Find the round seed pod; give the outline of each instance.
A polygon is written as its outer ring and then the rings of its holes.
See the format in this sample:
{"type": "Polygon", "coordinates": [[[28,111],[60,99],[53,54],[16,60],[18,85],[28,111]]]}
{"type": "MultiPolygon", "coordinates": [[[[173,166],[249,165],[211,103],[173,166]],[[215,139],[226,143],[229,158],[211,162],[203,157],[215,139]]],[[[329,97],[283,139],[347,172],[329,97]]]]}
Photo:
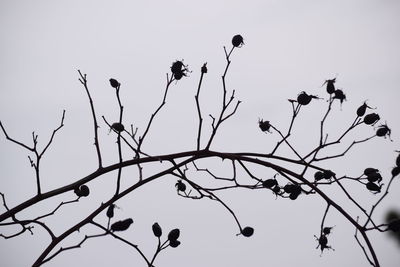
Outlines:
{"type": "Polygon", "coordinates": [[[249,237],[253,235],[254,231],[255,230],[251,227],[248,226],[246,227],[241,230],[241,234],[246,237],[249,237]]]}
{"type": "Polygon", "coordinates": [[[366,185],[367,189],[373,192],[377,193],[381,192],[381,187],[376,184],[372,182],[368,182],[366,185]]]}
{"type": "Polygon", "coordinates": [[[300,93],[297,98],[298,103],[302,105],[307,105],[311,102],[312,98],[312,97],[305,92],[304,91],[300,93]]]}
{"type": "Polygon", "coordinates": [[[239,48],[244,45],[244,40],[242,36],[238,34],[239,35],[235,35],[232,39],[232,44],[234,47],[238,47],[239,48]]]}
{"type": "Polygon", "coordinates": [[[392,176],[393,177],[394,177],[400,174],[400,167],[397,166],[393,168],[391,172],[392,176]]]}
{"type": "Polygon", "coordinates": [[[340,101],[342,104],[345,99],[346,101],[346,97],[342,90],[338,89],[339,90],[335,90],[334,95],[334,97],[332,98],[340,100],[340,101]]]}
{"type": "Polygon", "coordinates": [[[368,167],[370,168],[366,168],[364,171],[364,175],[368,175],[366,176],[377,173],[378,171],[379,173],[379,170],[374,168],[368,167]]]}
{"type": "Polygon", "coordinates": [[[124,125],[122,123],[116,122],[112,124],[111,128],[115,130],[115,131],[119,133],[123,131],[124,131],[124,125]]]}
{"type": "Polygon", "coordinates": [[[324,173],[321,171],[317,171],[314,175],[314,179],[317,181],[322,180],[324,177],[324,173]]]}
{"type": "Polygon", "coordinates": [[[382,181],[382,177],[380,173],[376,172],[374,173],[368,174],[367,177],[368,181],[371,182],[378,182],[382,181]]]}
{"type": "Polygon", "coordinates": [[[170,231],[168,235],[168,240],[173,241],[175,241],[179,238],[180,234],[180,230],[178,229],[174,229],[170,231]]]}
{"type": "Polygon", "coordinates": [[[380,116],[376,113],[372,113],[365,115],[365,116],[363,120],[365,124],[370,125],[374,125],[378,120],[379,122],[380,116]]]}
{"type": "Polygon", "coordinates": [[[259,122],[259,127],[263,132],[267,131],[270,132],[269,130],[271,126],[269,121],[265,121],[261,120],[259,122]]]}
{"type": "Polygon", "coordinates": [[[172,248],[176,248],[177,247],[181,244],[181,242],[177,240],[170,240],[169,244],[172,248]]]}
{"type": "Polygon", "coordinates": [[[324,227],[323,230],[324,235],[329,235],[331,233],[331,229],[334,227],[324,227]]]}
{"type": "Polygon", "coordinates": [[[394,232],[396,232],[400,231],[400,219],[396,219],[391,221],[390,221],[388,225],[388,229],[389,229],[394,232]]]}
{"type": "Polygon", "coordinates": [[[178,191],[180,191],[184,192],[186,189],[186,185],[180,180],[175,184],[175,188],[176,187],[178,191]]]}
{"type": "Polygon", "coordinates": [[[86,197],[90,194],[90,191],[87,185],[82,185],[80,188],[80,192],[81,196],[86,197]]]}
{"type": "Polygon", "coordinates": [[[181,73],[183,68],[184,68],[184,65],[182,61],[176,61],[172,64],[171,68],[171,72],[174,74],[179,73],[181,73]]]}

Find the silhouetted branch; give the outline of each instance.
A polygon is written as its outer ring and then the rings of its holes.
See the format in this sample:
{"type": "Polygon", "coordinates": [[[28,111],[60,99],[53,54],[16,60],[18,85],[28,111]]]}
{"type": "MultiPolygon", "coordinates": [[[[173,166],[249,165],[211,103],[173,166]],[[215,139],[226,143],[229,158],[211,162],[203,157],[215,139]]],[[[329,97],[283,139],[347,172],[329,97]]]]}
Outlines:
{"type": "Polygon", "coordinates": [[[102,168],[102,159],[99,142],[98,134],[98,130],[99,126],[98,125],[94,107],[93,101],[88,88],[87,83],[87,76],[86,74],[82,74],[80,70],[78,70],[79,76],[80,74],[80,78],[79,80],[84,87],[86,92],[89,99],[89,102],[91,109],[93,119],[95,140],[94,139],[94,144],[96,148],[97,155],[98,161],[98,169],[102,168]]]}

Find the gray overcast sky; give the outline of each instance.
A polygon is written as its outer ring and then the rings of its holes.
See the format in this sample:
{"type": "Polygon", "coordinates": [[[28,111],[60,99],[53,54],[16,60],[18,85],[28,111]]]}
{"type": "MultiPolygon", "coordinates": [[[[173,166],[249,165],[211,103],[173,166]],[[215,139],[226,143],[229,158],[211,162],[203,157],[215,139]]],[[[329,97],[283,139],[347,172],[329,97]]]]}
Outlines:
{"type": "MultiPolygon", "coordinates": [[[[183,59],[193,72],[186,78],[172,86],[165,108],[157,118],[145,149],[154,155],[194,149],[197,121],[194,99],[201,65],[207,61],[209,72],[205,78],[201,99],[205,114],[217,112],[220,106],[221,88],[220,78],[225,64],[223,46],[229,46],[232,36],[239,33],[245,37],[245,46],[233,53],[228,85],[243,102],[236,116],[224,126],[213,148],[225,151],[267,151],[279,138],[275,135],[266,136],[257,129],[257,120],[262,117],[285,129],[289,120],[290,107],[286,99],[293,98],[302,90],[325,98],[325,90],[320,87],[324,80],[337,76],[337,86],[345,91],[348,99],[342,106],[335,105],[335,119],[329,129],[339,130],[353,120],[355,110],[365,99],[372,105],[393,130],[392,141],[380,139],[355,149],[348,158],[334,161],[334,170],[340,174],[357,175],[367,166],[379,167],[387,179],[395,157],[394,149],[399,149],[400,127],[398,102],[400,98],[398,82],[400,75],[400,2],[395,0],[317,1],[254,1],[120,1],[13,1],[1,0],[0,7],[0,118],[11,135],[29,144],[32,130],[39,134],[39,145],[43,145],[59,122],[63,108],[67,111],[65,125],[43,161],[43,186],[45,191],[73,182],[93,171],[96,165],[90,110],[84,91],[78,81],[78,69],[87,73],[98,116],[105,115],[110,121],[117,120],[117,102],[108,83],[109,77],[117,78],[122,84],[121,92],[125,109],[125,123],[133,124],[143,130],[150,115],[161,101],[165,82],[165,75],[174,60],[183,59]]],[[[276,198],[269,192],[232,191],[221,195],[233,208],[243,224],[253,226],[256,230],[254,237],[247,239],[236,237],[237,227],[228,213],[216,203],[208,201],[191,201],[177,197],[174,191],[175,178],[170,177],[140,190],[133,196],[119,202],[118,218],[133,217],[135,225],[125,235],[150,255],[157,244],[150,230],[153,222],[158,221],[165,231],[177,227],[182,229],[182,246],[175,250],[168,250],[157,259],[155,266],[366,266],[367,263],[353,237],[354,229],[334,211],[327,217],[328,224],[336,225],[330,243],[336,250],[319,255],[313,235],[317,234],[325,206],[318,197],[303,197],[295,202],[276,198]]],[[[0,137],[0,191],[6,194],[8,204],[12,207],[34,194],[34,176],[24,151],[0,137]]],[[[142,264],[140,257],[111,238],[86,242],[82,249],[65,252],[46,266],[129,266],[142,264]]],[[[34,236],[26,235],[10,240],[0,239],[0,262],[2,266],[29,266],[49,242],[42,229],[36,229],[34,236]]],[[[62,210],[61,220],[52,218],[45,221],[60,232],[111,196],[114,178],[112,174],[91,184],[92,196],[62,210]]],[[[309,131],[317,129],[324,103],[321,99],[313,108],[305,109],[292,140],[302,153],[315,143],[315,136],[309,131]]],[[[371,234],[372,239],[383,266],[398,266],[400,261],[399,246],[384,234],[371,234]]],[[[116,161],[115,137],[101,123],[101,137],[106,165],[116,161]]],[[[390,194],[375,217],[379,221],[388,208],[399,208],[400,184],[396,181],[390,194]]],[[[377,197],[356,187],[351,190],[369,207],[377,197]]],[[[48,202],[20,216],[34,216],[55,207],[56,202],[48,202]]],[[[364,127],[353,138],[362,138],[372,135],[370,127],[364,127]]],[[[65,245],[74,245],[83,236],[78,234],[65,241],[65,245]]],[[[126,186],[135,172],[127,170],[126,186]]],[[[57,201],[74,199],[72,192],[57,201]]],[[[105,216],[99,216],[98,221],[105,222],[105,216]]],[[[358,211],[350,208],[355,217],[358,211]]],[[[88,233],[96,232],[88,227],[88,233]]]]}

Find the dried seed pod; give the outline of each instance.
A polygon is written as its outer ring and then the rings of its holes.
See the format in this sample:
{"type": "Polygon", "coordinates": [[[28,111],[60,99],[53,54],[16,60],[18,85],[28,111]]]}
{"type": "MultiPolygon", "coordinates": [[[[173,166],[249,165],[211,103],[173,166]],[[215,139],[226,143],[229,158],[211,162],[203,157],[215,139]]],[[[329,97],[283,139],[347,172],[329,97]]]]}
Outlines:
{"type": "Polygon", "coordinates": [[[331,247],[327,245],[328,241],[327,237],[325,236],[327,235],[322,234],[318,239],[317,237],[318,243],[317,249],[319,247],[321,250],[322,253],[324,249],[331,249],[331,247]]]}
{"type": "Polygon", "coordinates": [[[176,61],[172,64],[171,69],[171,73],[172,71],[173,75],[176,80],[180,80],[182,77],[187,76],[188,69],[186,64],[185,66],[182,61],[176,61]]]}
{"type": "Polygon", "coordinates": [[[241,230],[241,234],[246,237],[249,237],[253,235],[254,231],[255,230],[251,227],[248,226],[246,227],[241,230]]]}
{"type": "Polygon", "coordinates": [[[345,99],[346,101],[346,97],[342,90],[338,90],[340,89],[334,91],[334,97],[332,98],[340,100],[340,101],[342,104],[345,99]]]}
{"type": "Polygon", "coordinates": [[[168,235],[168,240],[173,241],[175,241],[179,238],[180,234],[180,230],[178,229],[174,229],[170,231],[168,235]]]}
{"type": "Polygon", "coordinates": [[[184,65],[182,61],[181,61],[178,60],[174,62],[171,67],[171,72],[174,74],[182,72],[182,70],[184,67],[184,65]]]}
{"type": "Polygon", "coordinates": [[[335,173],[330,170],[324,170],[323,173],[324,174],[324,178],[328,180],[332,179],[335,175],[335,173]]]}
{"type": "Polygon", "coordinates": [[[277,193],[277,195],[281,193],[281,189],[279,185],[276,185],[272,190],[276,195],[277,193]]]}
{"type": "Polygon", "coordinates": [[[366,103],[365,101],[357,110],[357,116],[361,117],[364,116],[367,108],[371,109],[371,107],[369,107],[366,103]]]}
{"type": "Polygon", "coordinates": [[[381,186],[383,185],[379,186],[376,184],[372,182],[368,182],[366,185],[367,189],[376,194],[381,192],[381,186]]]}
{"type": "Polygon", "coordinates": [[[321,171],[317,171],[314,175],[314,179],[317,181],[322,180],[324,177],[324,173],[321,171]]]}
{"type": "Polygon", "coordinates": [[[365,116],[363,120],[365,124],[370,125],[374,125],[378,120],[379,122],[380,116],[376,113],[372,113],[365,115],[365,116]]]}
{"type": "Polygon", "coordinates": [[[376,135],[380,137],[384,137],[389,136],[389,138],[391,134],[391,130],[386,124],[384,125],[379,126],[376,132],[376,135]]]}
{"type": "Polygon", "coordinates": [[[90,191],[87,185],[82,185],[80,188],[80,190],[81,196],[86,197],[90,194],[90,191]]]}
{"type": "Polygon", "coordinates": [[[161,237],[162,233],[162,230],[159,224],[157,222],[153,224],[152,227],[153,234],[157,237],[161,237]]]}
{"type": "Polygon", "coordinates": [[[293,192],[295,185],[293,184],[289,184],[291,183],[287,184],[283,187],[284,192],[289,193],[289,194],[293,192]]]}
{"type": "Polygon", "coordinates": [[[169,244],[172,248],[174,248],[178,247],[181,243],[180,241],[176,240],[171,240],[170,239],[169,244]]]}
{"type": "Polygon", "coordinates": [[[307,105],[311,102],[312,98],[313,97],[309,95],[304,91],[300,93],[297,98],[297,102],[302,105],[307,105]]]}
{"type": "Polygon", "coordinates": [[[128,229],[133,222],[134,221],[130,218],[120,221],[118,221],[112,224],[111,227],[111,231],[124,231],[128,229]]]}
{"type": "Polygon", "coordinates": [[[382,177],[380,173],[378,172],[373,172],[375,173],[371,173],[367,175],[367,178],[369,182],[376,182],[380,183],[382,181],[382,177]]]}
{"type": "Polygon", "coordinates": [[[294,193],[290,193],[289,198],[292,200],[296,200],[300,194],[294,193]]]}
{"type": "Polygon", "coordinates": [[[181,181],[183,180],[177,180],[179,181],[175,184],[175,188],[176,187],[178,191],[180,191],[184,192],[186,189],[186,185],[181,181]]]}
{"type": "Polygon", "coordinates": [[[394,177],[400,174],[400,167],[397,166],[393,168],[391,172],[392,176],[393,177],[394,177]]]}
{"type": "Polygon", "coordinates": [[[394,232],[396,232],[400,231],[400,219],[397,219],[390,221],[388,225],[388,229],[394,232]]]}
{"type": "Polygon", "coordinates": [[[120,85],[120,84],[116,79],[110,78],[112,79],[109,79],[110,84],[113,88],[118,89],[118,88],[120,85]]]}
{"type": "Polygon", "coordinates": [[[397,167],[400,167],[400,152],[396,159],[396,163],[397,167]]]}
{"type": "Polygon", "coordinates": [[[87,185],[81,185],[78,189],[78,187],[74,189],[74,193],[79,197],[87,197],[89,195],[90,191],[87,185]]]}
{"type": "Polygon", "coordinates": [[[368,175],[366,176],[379,172],[379,170],[371,167],[367,168],[364,170],[364,175],[368,175]]]}
{"type": "Polygon", "coordinates": [[[112,124],[111,128],[115,130],[115,131],[119,133],[123,131],[124,131],[124,125],[122,123],[116,122],[112,124]]]}
{"type": "Polygon", "coordinates": [[[232,39],[232,44],[234,47],[238,47],[239,48],[243,46],[244,44],[244,40],[242,36],[238,34],[239,35],[235,35],[232,39]]]}
{"type": "Polygon", "coordinates": [[[262,186],[263,184],[263,187],[267,188],[271,188],[277,185],[278,184],[276,179],[274,179],[270,178],[272,179],[268,179],[264,181],[263,180],[262,186]]]}
{"type": "Polygon", "coordinates": [[[325,235],[329,235],[330,234],[333,227],[324,227],[323,230],[323,234],[325,235]]]}
{"type": "Polygon", "coordinates": [[[333,94],[335,92],[335,88],[334,83],[336,82],[336,78],[333,78],[335,79],[327,80],[325,81],[326,85],[327,83],[326,90],[328,93],[329,94],[333,94]]]}
{"type": "Polygon", "coordinates": [[[262,119],[258,121],[259,125],[259,128],[264,132],[270,132],[270,128],[271,126],[269,121],[263,121],[262,119]]]}

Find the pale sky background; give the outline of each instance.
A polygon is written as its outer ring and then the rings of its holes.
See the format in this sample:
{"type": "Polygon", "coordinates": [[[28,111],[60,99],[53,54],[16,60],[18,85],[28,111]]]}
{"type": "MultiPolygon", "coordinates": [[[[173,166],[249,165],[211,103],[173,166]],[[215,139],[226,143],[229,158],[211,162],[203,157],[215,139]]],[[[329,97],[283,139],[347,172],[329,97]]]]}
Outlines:
{"type": "MultiPolygon", "coordinates": [[[[132,123],[142,131],[150,115],[161,102],[167,73],[173,61],[181,58],[194,72],[171,87],[165,107],[157,118],[143,148],[151,154],[161,154],[194,149],[197,130],[197,116],[194,99],[201,65],[207,61],[209,72],[205,78],[201,97],[206,125],[211,124],[207,114],[219,111],[222,88],[220,79],[225,63],[223,45],[230,46],[232,36],[239,33],[245,38],[245,47],[234,51],[228,79],[229,90],[236,89],[236,95],[242,102],[237,114],[224,125],[212,148],[216,150],[268,152],[278,139],[277,134],[267,136],[259,131],[257,121],[262,118],[285,130],[289,122],[290,106],[286,99],[294,98],[303,90],[326,98],[325,89],[320,87],[324,80],[337,76],[337,87],[344,89],[348,99],[342,106],[335,102],[330,128],[333,136],[352,122],[357,107],[366,99],[393,131],[393,142],[380,138],[355,148],[347,157],[320,166],[330,168],[340,175],[359,175],[365,167],[378,167],[387,181],[396,156],[395,149],[400,149],[399,93],[400,61],[400,2],[394,0],[308,1],[182,1],[14,1],[0,0],[0,119],[12,137],[31,145],[32,130],[39,134],[39,146],[45,144],[54,128],[58,126],[63,109],[66,109],[65,127],[60,131],[42,163],[42,183],[44,192],[75,181],[95,170],[97,161],[93,141],[91,114],[85,93],[78,80],[78,68],[87,75],[100,123],[100,136],[105,166],[118,160],[114,137],[100,119],[103,114],[111,121],[117,120],[117,102],[107,80],[112,77],[121,81],[121,95],[125,110],[125,125],[132,123]]],[[[116,219],[134,218],[134,225],[122,235],[141,247],[149,257],[156,247],[156,240],[151,231],[151,225],[157,220],[166,234],[172,228],[180,228],[182,245],[176,249],[168,249],[157,258],[155,266],[231,266],[368,266],[367,261],[353,237],[354,229],[334,211],[328,215],[326,225],[336,225],[329,242],[336,251],[325,251],[321,257],[313,235],[318,234],[325,203],[317,196],[300,196],[298,200],[277,199],[268,191],[233,190],[219,195],[234,209],[242,224],[255,227],[253,238],[237,237],[238,229],[230,215],[218,203],[183,199],[175,195],[175,177],[165,177],[117,203],[116,219]]],[[[136,252],[112,238],[108,238],[87,241],[82,248],[63,253],[44,266],[146,266],[136,252]]],[[[24,150],[6,141],[1,133],[0,138],[0,191],[6,194],[8,205],[12,208],[36,192],[34,175],[24,150]]],[[[111,173],[90,184],[91,196],[64,208],[57,215],[45,220],[58,234],[113,195],[116,173],[111,173]]],[[[36,226],[34,236],[26,234],[11,240],[0,239],[0,265],[13,267],[30,266],[50,241],[45,232],[36,226]]],[[[321,100],[302,111],[291,141],[303,154],[314,144],[325,102],[321,100]]],[[[385,234],[370,233],[371,239],[383,266],[400,266],[399,246],[385,234]]],[[[399,209],[400,183],[396,180],[389,195],[374,216],[379,223],[389,208],[399,209]]],[[[28,218],[51,211],[59,202],[74,199],[72,192],[20,214],[18,218],[28,218]]],[[[351,191],[368,209],[378,197],[359,186],[350,186],[351,191]]],[[[98,233],[97,229],[87,227],[64,241],[63,246],[74,245],[87,233],[98,233]]],[[[371,127],[363,126],[351,138],[362,139],[373,134],[371,127]]],[[[123,177],[125,186],[136,176],[136,170],[128,169],[123,177]]],[[[334,190],[328,190],[343,204],[347,200],[334,190]]],[[[102,213],[95,220],[106,225],[106,216],[102,213]]],[[[158,166],[148,167],[146,174],[154,173],[158,166]]],[[[361,214],[350,206],[349,211],[354,217],[361,214]]],[[[344,143],[340,151],[353,140],[349,138],[344,143]]],[[[228,173],[227,169],[219,168],[219,174],[228,173]]],[[[218,160],[210,166],[221,167],[218,160]]],[[[274,174],[265,172],[265,180],[274,174]]]]}

